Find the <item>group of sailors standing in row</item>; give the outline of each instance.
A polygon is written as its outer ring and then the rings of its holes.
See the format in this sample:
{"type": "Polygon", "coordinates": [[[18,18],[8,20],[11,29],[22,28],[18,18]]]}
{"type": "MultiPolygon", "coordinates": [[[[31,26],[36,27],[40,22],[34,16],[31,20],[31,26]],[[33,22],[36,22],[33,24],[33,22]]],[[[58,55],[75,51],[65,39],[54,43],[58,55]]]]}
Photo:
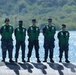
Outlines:
{"type": "MultiPolygon", "coordinates": [[[[13,52],[12,54],[13,50],[13,41],[12,37],[13,31],[15,36],[16,41],[15,50],[16,48],[15,53],[15,62],[18,62],[19,50],[21,46],[22,54],[22,62],[26,62],[25,59],[25,50],[26,52],[25,48],[25,44],[26,40],[25,42],[26,36],[26,29],[27,28],[23,27],[23,21],[21,20],[19,21],[19,25],[14,31],[13,27],[8,23],[10,22],[9,18],[7,18],[5,19],[5,23],[0,29],[0,33],[2,37],[1,40],[2,56],[2,62],[5,62],[6,54],[7,50],[8,52],[9,58],[9,62],[13,62],[12,58],[13,58],[12,56],[13,52]]],[[[52,19],[48,19],[48,25],[45,26],[42,30],[42,32],[44,36],[44,61],[42,62],[47,62],[48,55],[49,53],[50,62],[54,63],[53,56],[55,44],[54,41],[55,41],[54,36],[56,32],[56,29],[54,25],[52,25],[52,19]]],[[[27,62],[30,62],[30,58],[32,54],[33,47],[35,48],[35,52],[37,60],[38,64],[39,63],[41,62],[39,56],[39,41],[38,39],[40,31],[39,27],[36,26],[36,21],[37,23],[36,19],[32,19],[32,26],[29,27],[27,31],[28,37],[29,37],[28,42],[28,57],[27,62]]],[[[63,62],[62,61],[63,52],[65,52],[65,62],[68,63],[70,62],[68,59],[69,43],[69,33],[66,29],[66,25],[64,24],[62,24],[62,30],[58,32],[57,36],[59,41],[59,58],[60,58],[59,62],[63,62]]]]}

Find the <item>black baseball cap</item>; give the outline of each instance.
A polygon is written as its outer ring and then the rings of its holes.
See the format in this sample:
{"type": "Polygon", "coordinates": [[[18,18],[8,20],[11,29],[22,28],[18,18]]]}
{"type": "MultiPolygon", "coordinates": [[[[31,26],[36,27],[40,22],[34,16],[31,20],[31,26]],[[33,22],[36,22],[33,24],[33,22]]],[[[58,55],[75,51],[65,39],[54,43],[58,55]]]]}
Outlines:
{"type": "Polygon", "coordinates": [[[23,23],[23,21],[21,20],[19,20],[19,25],[22,25],[23,23]]]}
{"type": "Polygon", "coordinates": [[[6,17],[5,22],[9,22],[10,21],[8,17],[7,19],[6,17]]]}
{"type": "Polygon", "coordinates": [[[48,22],[52,22],[52,19],[50,18],[49,17],[48,22]]]}
{"type": "Polygon", "coordinates": [[[32,19],[32,22],[37,22],[36,19],[32,19]]]}
{"type": "Polygon", "coordinates": [[[61,27],[66,28],[66,25],[64,24],[61,25],[63,26],[61,27]]]}

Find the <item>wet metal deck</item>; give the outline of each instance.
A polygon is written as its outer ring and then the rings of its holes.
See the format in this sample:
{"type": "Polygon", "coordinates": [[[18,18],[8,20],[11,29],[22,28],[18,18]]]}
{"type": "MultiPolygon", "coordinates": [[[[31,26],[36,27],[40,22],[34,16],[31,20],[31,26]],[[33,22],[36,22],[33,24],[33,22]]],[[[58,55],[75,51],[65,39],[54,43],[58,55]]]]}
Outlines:
{"type": "Polygon", "coordinates": [[[26,64],[20,63],[6,63],[0,62],[0,75],[76,75],[76,64],[74,63],[68,63],[70,64],[62,63],[32,63],[34,62],[30,63],[24,63],[26,64]]]}

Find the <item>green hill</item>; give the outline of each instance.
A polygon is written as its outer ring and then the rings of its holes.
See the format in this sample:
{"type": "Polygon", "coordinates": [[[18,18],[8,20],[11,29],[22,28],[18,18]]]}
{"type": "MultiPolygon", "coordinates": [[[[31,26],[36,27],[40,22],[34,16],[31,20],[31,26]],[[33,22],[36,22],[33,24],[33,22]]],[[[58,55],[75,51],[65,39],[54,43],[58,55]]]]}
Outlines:
{"type": "Polygon", "coordinates": [[[11,22],[14,27],[16,27],[18,20],[22,19],[24,22],[24,24],[27,28],[30,24],[31,26],[31,20],[32,18],[36,18],[38,22],[37,24],[39,25],[39,26],[47,23],[47,19],[50,18],[54,19],[53,20],[53,22],[56,26],[58,30],[59,29],[62,27],[60,27],[62,23],[65,23],[67,25],[67,29],[70,30],[75,30],[76,28],[76,0],[0,0],[0,25],[2,25],[2,22],[3,24],[5,18],[8,17],[11,19],[11,22]]]}

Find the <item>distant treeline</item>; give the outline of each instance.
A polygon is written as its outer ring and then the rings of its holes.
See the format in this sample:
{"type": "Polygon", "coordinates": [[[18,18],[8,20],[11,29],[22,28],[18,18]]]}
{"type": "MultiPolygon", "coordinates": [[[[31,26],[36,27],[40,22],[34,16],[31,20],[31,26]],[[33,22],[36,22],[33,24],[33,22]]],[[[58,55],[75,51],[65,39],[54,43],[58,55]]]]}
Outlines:
{"type": "Polygon", "coordinates": [[[76,30],[76,0],[0,0],[0,25],[2,25],[2,22],[3,24],[5,18],[8,17],[10,18],[11,22],[11,23],[15,28],[18,24],[18,20],[23,20],[24,22],[24,26],[26,26],[28,28],[29,25],[31,25],[31,20],[32,18],[36,18],[38,22],[37,25],[41,27],[42,25],[46,25],[47,24],[47,20],[48,18],[52,18],[53,20],[53,22],[56,26],[57,30],[61,29],[61,24],[65,23],[67,25],[67,29],[70,30],[76,30]]]}

